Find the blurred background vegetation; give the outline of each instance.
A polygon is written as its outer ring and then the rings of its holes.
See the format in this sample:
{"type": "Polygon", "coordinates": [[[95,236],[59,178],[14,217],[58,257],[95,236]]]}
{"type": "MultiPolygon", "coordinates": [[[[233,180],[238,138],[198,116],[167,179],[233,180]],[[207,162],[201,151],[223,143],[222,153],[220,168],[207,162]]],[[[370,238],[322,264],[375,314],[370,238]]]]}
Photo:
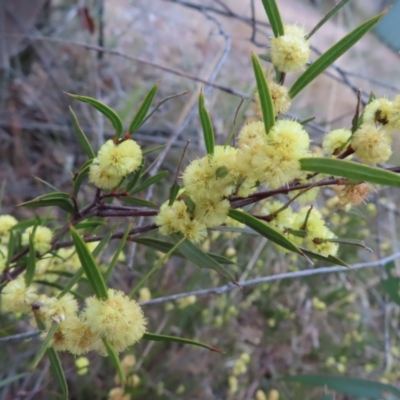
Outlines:
{"type": "MultiPolygon", "coordinates": [[[[218,142],[222,144],[232,127],[238,105],[254,83],[249,52],[266,53],[271,31],[260,0],[212,0],[204,1],[168,0],[89,0],[76,2],[59,0],[2,0],[0,5],[0,180],[3,184],[2,213],[10,213],[20,219],[32,217],[32,210],[17,208],[17,204],[47,192],[47,186],[32,177],[37,176],[65,191],[71,188],[71,177],[85,160],[74,133],[67,107],[71,104],[95,149],[114,134],[108,122],[88,105],[72,101],[63,91],[95,97],[117,110],[127,124],[147,92],[157,81],[161,82],[156,102],[170,96],[182,94],[164,103],[134,137],[146,150],[165,144],[168,153],[159,168],[169,171],[172,182],[184,145],[191,140],[185,162],[205,154],[197,111],[199,88],[204,87],[218,142]]],[[[286,376],[307,373],[349,376],[399,384],[400,338],[398,295],[400,272],[398,234],[398,189],[378,187],[367,203],[352,209],[331,207],[328,218],[331,229],[339,236],[364,240],[373,253],[359,247],[342,246],[339,256],[348,263],[376,266],[355,272],[318,275],[299,279],[281,279],[227,292],[144,305],[150,331],[198,339],[223,351],[219,354],[188,346],[159,343],[140,343],[131,350],[137,359],[132,371],[138,377],[130,396],[137,399],[255,399],[259,389],[273,400],[277,390],[281,399],[321,399],[324,390],[298,387],[279,379],[286,376]],[[395,261],[385,266],[395,271],[388,277],[380,260],[389,256],[395,261]]],[[[317,116],[307,127],[315,147],[321,143],[325,133],[335,128],[349,128],[354,114],[358,89],[362,89],[362,100],[366,102],[371,92],[391,98],[400,93],[399,69],[400,63],[396,41],[383,27],[389,12],[376,31],[369,34],[294,101],[289,115],[301,119],[317,116]]],[[[243,280],[308,269],[309,265],[292,255],[283,254],[261,237],[244,235],[234,238],[224,232],[212,231],[202,248],[233,258],[230,271],[243,280]]],[[[209,270],[201,270],[182,259],[173,258],[148,284],[152,298],[226,285],[226,279],[209,270]]],[[[361,22],[390,6],[396,13],[396,1],[352,0],[311,39],[314,59],[361,22]]],[[[108,360],[96,355],[89,355],[90,368],[80,375],[73,356],[63,353],[62,360],[70,387],[71,399],[104,399],[114,385],[114,371],[108,360]]],[[[37,370],[16,382],[0,387],[0,399],[57,399],[57,389],[45,359],[37,370]]],[[[128,246],[111,281],[112,286],[128,292],[161,255],[144,246],[128,246]]],[[[39,344],[39,338],[0,342],[0,372],[2,379],[25,371],[39,344]]],[[[308,32],[336,2],[329,0],[311,1],[278,1],[284,22],[303,24],[308,32]]],[[[29,331],[26,319],[0,315],[1,337],[29,331]]],[[[169,196],[167,184],[156,186],[151,198],[159,205],[169,196]]],[[[317,208],[325,207],[334,196],[333,190],[324,189],[316,203],[317,208]]],[[[400,164],[400,140],[397,136],[391,164],[400,164]]],[[[86,187],[80,200],[90,199],[95,189],[86,187]]],[[[159,160],[160,150],[147,157],[148,165],[159,160]]],[[[103,254],[102,263],[108,263],[110,254],[103,254]]],[[[246,117],[255,118],[251,108],[246,117]]],[[[337,400],[350,398],[337,394],[337,400]]]]}

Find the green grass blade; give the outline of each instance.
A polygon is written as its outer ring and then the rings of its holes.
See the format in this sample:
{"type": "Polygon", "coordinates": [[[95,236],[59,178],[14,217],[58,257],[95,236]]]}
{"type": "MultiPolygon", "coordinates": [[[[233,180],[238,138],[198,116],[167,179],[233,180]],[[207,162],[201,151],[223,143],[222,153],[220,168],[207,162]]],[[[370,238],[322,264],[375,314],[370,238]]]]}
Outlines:
{"type": "Polygon", "coordinates": [[[385,398],[400,399],[400,390],[391,385],[360,379],[346,377],[315,375],[301,375],[299,376],[294,376],[283,379],[287,382],[292,383],[297,383],[308,386],[319,387],[325,387],[332,390],[354,396],[370,399],[374,399],[376,400],[385,398]],[[389,397],[390,394],[396,397],[389,397]]]}
{"type": "Polygon", "coordinates": [[[293,98],[312,81],[348,50],[384,16],[385,12],[384,12],[367,21],[352,31],[318,58],[296,81],[291,88],[288,95],[293,98]]]}
{"type": "Polygon", "coordinates": [[[103,342],[105,346],[107,353],[108,356],[112,364],[116,370],[119,378],[122,383],[124,383],[126,378],[119,358],[117,353],[113,347],[107,339],[103,338],[103,342]]]}
{"type": "Polygon", "coordinates": [[[300,248],[299,248],[278,231],[269,225],[258,219],[244,212],[237,210],[230,210],[228,216],[239,222],[243,223],[264,237],[286,249],[299,254],[304,255],[300,248]]]}
{"type": "Polygon", "coordinates": [[[64,400],[68,400],[69,397],[68,392],[68,387],[65,375],[59,358],[57,352],[51,347],[47,349],[47,355],[49,358],[51,366],[51,369],[61,390],[62,395],[61,399],[64,400]]]}
{"type": "Polygon", "coordinates": [[[137,130],[143,123],[144,121],[156,94],[158,89],[159,83],[156,83],[150,90],[147,94],[144,100],[132,121],[129,127],[128,133],[131,134],[137,130]]]}
{"type": "Polygon", "coordinates": [[[89,159],[91,159],[95,158],[95,154],[91,146],[89,141],[80,126],[77,118],[76,115],[71,107],[69,107],[70,112],[75,132],[77,134],[78,140],[82,148],[89,159]]]}
{"type": "Polygon", "coordinates": [[[80,260],[82,267],[89,282],[95,294],[98,299],[106,299],[108,296],[107,288],[102,275],[100,272],[98,267],[92,254],[83,240],[75,229],[71,225],[70,228],[71,236],[75,246],[77,254],[80,260]]]}
{"type": "MultiPolygon", "coordinates": [[[[185,239],[178,250],[183,254],[183,256],[201,268],[210,269],[214,270],[221,275],[229,279],[232,283],[237,284],[235,277],[224,267],[218,263],[215,259],[211,257],[205,252],[187,239],[185,239]]],[[[177,235],[173,235],[173,237],[177,237],[177,235]]]]}
{"type": "Polygon", "coordinates": [[[78,173],[74,176],[73,183],[73,192],[74,196],[77,196],[79,192],[80,187],[83,181],[83,180],[88,173],[91,165],[93,161],[94,160],[90,159],[81,167],[78,173]]]}
{"type": "Polygon", "coordinates": [[[335,176],[342,177],[357,181],[362,181],[389,186],[400,187],[400,175],[391,171],[379,168],[369,166],[351,161],[338,159],[314,157],[316,158],[304,158],[300,160],[301,170],[306,171],[316,172],[335,176]]]}
{"type": "Polygon", "coordinates": [[[204,96],[201,90],[199,97],[199,114],[202,127],[203,131],[203,135],[205,143],[206,149],[208,155],[213,155],[214,153],[215,141],[215,137],[211,119],[209,113],[205,107],[204,100],[204,96]]]}
{"type": "Polygon", "coordinates": [[[24,278],[25,278],[25,283],[27,287],[31,284],[33,280],[35,275],[36,265],[36,254],[34,244],[34,238],[36,231],[37,226],[35,226],[33,230],[29,236],[29,248],[27,264],[26,270],[24,278]]]}
{"type": "Polygon", "coordinates": [[[172,336],[157,334],[149,333],[145,333],[142,339],[145,340],[157,341],[166,342],[175,342],[183,344],[188,344],[190,345],[202,347],[214,352],[222,353],[222,351],[210,346],[195,340],[188,339],[172,336]]]}
{"type": "Polygon", "coordinates": [[[130,181],[128,183],[126,187],[126,191],[129,192],[135,187],[139,180],[142,175],[143,170],[145,161],[144,162],[144,158],[143,157],[142,162],[138,168],[133,174],[130,181]]]}
{"type": "Polygon", "coordinates": [[[109,107],[103,103],[95,99],[90,97],[66,93],[69,96],[73,98],[82,102],[89,103],[109,120],[116,131],[115,138],[116,139],[120,138],[122,134],[123,130],[123,124],[121,119],[117,113],[109,107]]]}
{"type": "Polygon", "coordinates": [[[332,16],[336,13],[345,5],[350,1],[348,0],[342,0],[331,9],[317,24],[306,37],[306,39],[308,39],[318,31],[328,20],[332,18],[332,16]]]}
{"type": "Polygon", "coordinates": [[[284,34],[284,29],[281,17],[279,11],[278,7],[275,0],[262,0],[262,2],[272,28],[275,38],[284,34]]]}
{"type": "Polygon", "coordinates": [[[16,381],[26,376],[28,374],[26,373],[20,373],[1,380],[0,383],[0,388],[7,386],[16,381]]]}
{"type": "Polygon", "coordinates": [[[40,361],[43,357],[46,352],[51,345],[52,339],[57,330],[58,330],[59,325],[60,324],[53,321],[53,322],[45,338],[42,342],[38,351],[29,367],[29,371],[34,371],[40,361]]]}
{"type": "Polygon", "coordinates": [[[252,54],[252,58],[253,68],[257,84],[258,91],[265,129],[266,133],[268,134],[270,130],[275,124],[275,120],[274,107],[270,92],[264,72],[256,54],[252,54]]]}

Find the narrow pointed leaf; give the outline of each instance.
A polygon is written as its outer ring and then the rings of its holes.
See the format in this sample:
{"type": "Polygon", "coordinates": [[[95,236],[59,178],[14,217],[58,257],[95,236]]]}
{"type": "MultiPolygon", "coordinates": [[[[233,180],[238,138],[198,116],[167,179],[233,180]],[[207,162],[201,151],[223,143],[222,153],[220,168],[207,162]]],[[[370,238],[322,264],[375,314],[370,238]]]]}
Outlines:
{"type": "MultiPolygon", "coordinates": [[[[54,335],[58,329],[59,325],[59,323],[53,322],[45,338],[42,342],[39,349],[34,358],[29,368],[30,371],[36,370],[35,369],[42,358],[51,345],[52,341],[52,339],[54,335]]],[[[35,313],[36,321],[38,318],[35,313]]],[[[43,326],[43,324],[40,328],[41,328],[42,331],[43,326]]]]}
{"type": "Polygon", "coordinates": [[[121,199],[120,200],[125,203],[134,206],[144,207],[153,208],[158,208],[158,205],[153,202],[143,199],[135,197],[127,196],[123,196],[119,198],[121,199]]]}
{"type": "Polygon", "coordinates": [[[51,369],[61,390],[62,397],[60,398],[63,400],[68,400],[69,397],[68,392],[68,387],[64,371],[57,353],[54,349],[54,348],[51,347],[47,349],[47,355],[49,358],[51,366],[51,369]]]}
{"type": "Polygon", "coordinates": [[[262,2],[272,28],[275,38],[284,34],[284,29],[283,25],[277,4],[275,0],[262,0],[262,2]]]}
{"type": "Polygon", "coordinates": [[[190,345],[202,347],[214,352],[222,353],[223,352],[213,347],[200,342],[195,340],[188,339],[172,336],[157,334],[149,333],[145,333],[142,339],[147,340],[155,341],[168,342],[175,342],[183,344],[188,344],[190,345]]]}
{"type": "MultiPolygon", "coordinates": [[[[62,291],[58,294],[57,298],[59,299],[63,297],[66,293],[70,292],[73,286],[78,283],[84,274],[84,269],[81,267],[74,275],[68,283],[64,285],[64,287],[62,291]]],[[[98,257],[101,253],[102,251],[109,242],[111,237],[117,226],[114,226],[105,234],[100,242],[93,251],[92,254],[94,258],[98,257]]]]}
{"type": "MultiPolygon", "coordinates": [[[[174,244],[156,239],[150,238],[146,238],[136,237],[131,240],[137,243],[153,248],[158,251],[165,253],[169,252],[173,248],[174,244]]],[[[214,253],[206,252],[207,255],[212,258],[217,262],[221,264],[234,264],[233,261],[228,258],[214,253]]],[[[183,258],[186,258],[178,248],[172,254],[172,255],[183,258]]]]}
{"type": "Polygon", "coordinates": [[[301,168],[304,171],[308,171],[321,173],[329,175],[347,178],[356,181],[362,181],[389,186],[400,187],[400,175],[391,171],[379,168],[369,166],[351,161],[331,158],[322,158],[317,157],[313,158],[304,158],[300,160],[301,168]]]}
{"type": "Polygon", "coordinates": [[[90,159],[91,159],[95,158],[95,154],[91,146],[89,141],[80,126],[77,118],[72,108],[70,106],[69,108],[72,119],[73,125],[78,138],[78,140],[83,150],[88,157],[90,159]]]}
{"type": "Polygon", "coordinates": [[[293,98],[312,81],[347,51],[382,18],[385,13],[385,11],[367,21],[355,29],[338,42],[318,58],[296,81],[291,88],[289,92],[290,97],[293,98]]]}
{"type": "Polygon", "coordinates": [[[324,387],[342,393],[369,399],[394,399],[400,399],[400,390],[393,386],[377,382],[360,379],[345,377],[328,376],[318,375],[303,375],[299,376],[296,376],[285,378],[285,381],[291,383],[299,383],[307,386],[320,387],[324,387]],[[391,395],[395,397],[388,397],[391,395]]]}
{"type": "Polygon", "coordinates": [[[323,256],[319,254],[300,247],[300,248],[304,254],[308,256],[309,258],[318,260],[330,263],[331,264],[336,265],[343,266],[347,268],[352,269],[352,267],[339,258],[335,256],[330,255],[328,256],[323,256]]]}
{"type": "Polygon", "coordinates": [[[225,268],[221,265],[213,258],[208,255],[208,254],[188,240],[186,238],[180,246],[179,250],[183,255],[186,258],[201,268],[211,269],[228,278],[232,283],[237,284],[235,277],[225,268]]]}
{"type": "Polygon", "coordinates": [[[129,192],[135,187],[139,180],[142,175],[143,170],[144,166],[144,158],[143,158],[141,163],[137,170],[134,172],[132,176],[130,181],[128,183],[125,190],[128,192],[129,192]]]}
{"type": "Polygon", "coordinates": [[[164,144],[153,148],[148,149],[144,151],[143,152],[143,156],[145,156],[153,153],[164,148],[165,148],[166,145],[164,144]]]}
{"type": "Polygon", "coordinates": [[[26,373],[22,373],[14,375],[13,375],[7,378],[1,380],[0,383],[0,388],[7,386],[8,386],[12,383],[26,376],[28,374],[26,373]]]}
{"type": "Polygon", "coordinates": [[[148,187],[160,181],[166,177],[170,173],[167,171],[160,171],[160,172],[154,175],[149,178],[132,190],[131,189],[131,194],[134,194],[142,191],[148,187]]]}
{"type": "Polygon", "coordinates": [[[214,131],[209,113],[205,107],[204,100],[204,96],[201,90],[199,97],[199,111],[200,119],[203,131],[203,133],[206,149],[208,155],[214,155],[215,140],[214,131]]]}
{"type": "Polygon", "coordinates": [[[169,206],[172,206],[176,199],[179,193],[180,187],[178,183],[177,185],[176,181],[171,187],[170,189],[169,202],[169,206]]]}
{"type": "Polygon", "coordinates": [[[25,283],[27,287],[31,284],[34,278],[36,266],[36,257],[34,243],[34,236],[36,232],[36,227],[35,227],[32,232],[29,236],[29,250],[27,264],[26,270],[24,278],[25,278],[25,283]]]}
{"type": "Polygon", "coordinates": [[[268,134],[270,130],[275,124],[275,120],[274,107],[270,92],[264,72],[260,63],[256,55],[252,53],[252,58],[253,68],[257,84],[258,91],[265,129],[265,132],[268,134]]]}
{"type": "Polygon", "coordinates": [[[19,206],[24,207],[35,208],[55,206],[59,207],[65,211],[70,214],[74,213],[74,207],[68,193],[56,192],[55,193],[51,193],[40,196],[32,200],[19,204],[19,206]]]}
{"type": "Polygon", "coordinates": [[[11,230],[9,233],[9,239],[7,247],[7,254],[6,267],[8,268],[10,264],[14,254],[14,252],[16,245],[16,234],[15,232],[11,230]]]}
{"type": "Polygon", "coordinates": [[[77,196],[79,192],[80,187],[84,179],[88,173],[91,165],[93,161],[94,160],[90,159],[81,167],[79,171],[75,176],[73,180],[73,192],[74,196],[77,196]]]}
{"type": "Polygon", "coordinates": [[[317,24],[312,30],[306,37],[306,39],[308,39],[318,31],[328,20],[332,18],[332,16],[338,12],[341,8],[349,2],[349,0],[342,0],[331,9],[317,24]]]}
{"type": "Polygon", "coordinates": [[[158,89],[159,83],[156,83],[150,90],[146,96],[144,100],[132,121],[130,125],[128,130],[129,134],[131,134],[137,130],[143,123],[144,121],[156,94],[158,89]]]}
{"type": "Polygon", "coordinates": [[[75,229],[70,225],[71,238],[72,237],[76,250],[78,256],[80,260],[82,267],[89,282],[95,294],[98,299],[106,299],[108,296],[107,288],[102,275],[96,263],[92,254],[83,240],[75,229]]]}
{"type": "Polygon", "coordinates": [[[288,250],[299,254],[304,255],[301,249],[299,248],[278,231],[269,225],[250,215],[244,212],[237,210],[230,210],[228,216],[239,222],[243,223],[257,232],[264,237],[281,246],[288,250]]]}
{"type": "Polygon", "coordinates": [[[123,130],[123,124],[121,119],[116,112],[109,107],[105,104],[95,99],[90,97],[66,93],[69,96],[82,102],[88,103],[92,105],[96,109],[108,119],[109,119],[116,132],[115,137],[117,139],[121,137],[123,130]]]}
{"type": "Polygon", "coordinates": [[[109,265],[105,274],[104,275],[105,281],[109,281],[108,280],[115,267],[121,253],[125,245],[127,238],[132,227],[132,223],[130,223],[126,228],[123,236],[119,242],[118,245],[117,249],[109,265]]]}
{"type": "Polygon", "coordinates": [[[118,374],[118,376],[121,382],[124,383],[126,378],[119,358],[117,353],[113,347],[107,339],[103,339],[103,342],[106,348],[107,354],[112,364],[116,370],[118,374]]]}

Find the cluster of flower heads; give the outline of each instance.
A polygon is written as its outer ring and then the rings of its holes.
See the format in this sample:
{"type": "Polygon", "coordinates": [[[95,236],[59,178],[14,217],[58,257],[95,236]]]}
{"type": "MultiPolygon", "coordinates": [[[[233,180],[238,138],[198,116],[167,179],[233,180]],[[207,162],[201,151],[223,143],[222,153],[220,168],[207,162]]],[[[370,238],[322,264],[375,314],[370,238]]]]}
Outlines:
{"type": "MultiPolygon", "coordinates": [[[[53,323],[60,323],[53,339],[53,347],[59,351],[67,351],[79,355],[96,349],[100,354],[107,355],[103,340],[107,338],[117,352],[121,352],[141,338],[146,330],[146,321],[138,304],[120,291],[109,289],[107,299],[102,300],[92,297],[86,299],[86,305],[82,310],[78,310],[78,304],[74,296],[68,293],[60,298],[50,295],[40,294],[35,283],[27,286],[23,274],[7,284],[3,289],[0,296],[0,303],[2,312],[25,313],[33,311],[46,327],[45,336],[53,323]]],[[[36,262],[35,279],[51,282],[58,279],[60,271],[72,273],[77,271],[82,266],[74,248],[62,248],[53,254],[45,256],[36,262]]],[[[22,244],[28,244],[30,235],[34,232],[34,247],[41,255],[51,249],[52,232],[48,227],[28,227],[22,235],[22,244]]],[[[9,215],[1,215],[0,220],[0,273],[4,269],[7,256],[7,247],[10,231],[18,222],[15,218],[9,215]]],[[[93,250],[98,242],[88,243],[89,250],[93,250]]],[[[31,324],[36,325],[34,318],[31,324]]]]}
{"type": "Polygon", "coordinates": [[[117,187],[123,178],[130,173],[134,172],[138,168],[142,161],[143,155],[140,147],[133,139],[123,139],[122,141],[116,142],[113,140],[108,140],[99,150],[97,156],[93,161],[89,173],[89,179],[95,186],[101,189],[111,189],[117,187]]]}
{"type": "Polygon", "coordinates": [[[326,137],[323,143],[323,148],[327,155],[336,155],[345,149],[346,145],[350,145],[359,159],[363,162],[370,164],[384,163],[389,159],[392,153],[392,137],[394,132],[400,130],[400,94],[393,101],[383,98],[377,98],[370,102],[365,108],[362,117],[362,123],[358,129],[352,134],[350,130],[342,129],[338,129],[330,132],[326,137]]]}
{"type": "Polygon", "coordinates": [[[35,312],[35,319],[31,319],[32,325],[36,326],[36,318],[40,319],[45,327],[42,337],[46,336],[53,323],[59,323],[58,327],[52,339],[52,345],[56,351],[67,351],[76,355],[81,355],[93,350],[97,351],[102,355],[108,355],[102,339],[107,339],[117,352],[121,352],[142,338],[146,330],[146,320],[139,305],[119,290],[108,289],[108,298],[103,300],[93,297],[87,298],[83,309],[79,310],[77,300],[69,292],[62,297],[50,297],[43,294],[39,294],[35,285],[26,286],[23,277],[19,277],[8,283],[1,293],[1,307],[4,312],[25,313],[31,311],[35,312]]]}

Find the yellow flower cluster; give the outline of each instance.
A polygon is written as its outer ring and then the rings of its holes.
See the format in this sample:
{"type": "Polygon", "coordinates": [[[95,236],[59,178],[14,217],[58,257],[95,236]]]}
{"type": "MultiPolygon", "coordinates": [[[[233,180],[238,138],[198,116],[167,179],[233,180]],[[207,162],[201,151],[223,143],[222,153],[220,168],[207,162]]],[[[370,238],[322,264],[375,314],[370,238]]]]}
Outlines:
{"type": "Polygon", "coordinates": [[[284,25],[284,35],[272,38],[270,44],[271,48],[270,50],[272,63],[278,70],[285,73],[297,71],[303,68],[309,60],[310,54],[310,42],[304,38],[306,34],[304,28],[294,25],[284,25]]]}
{"type": "MultiPolygon", "coordinates": [[[[35,250],[40,254],[43,254],[49,251],[51,248],[52,233],[50,229],[46,227],[42,226],[37,226],[34,235],[33,241],[35,250]]],[[[22,245],[28,245],[30,235],[34,232],[34,227],[28,227],[22,235],[22,245]]]]}
{"type": "Polygon", "coordinates": [[[267,136],[262,122],[253,122],[245,126],[239,134],[239,157],[242,176],[246,176],[250,182],[266,183],[270,188],[278,188],[301,176],[300,164],[299,159],[309,156],[309,148],[310,140],[308,134],[300,124],[294,121],[284,120],[278,120],[267,136]]]}
{"type": "Polygon", "coordinates": [[[34,313],[44,324],[46,329],[41,336],[45,337],[53,322],[60,324],[52,340],[52,345],[56,351],[68,351],[76,355],[81,355],[93,350],[98,351],[102,356],[107,354],[103,339],[107,339],[117,352],[121,352],[141,339],[146,330],[146,320],[139,305],[123,293],[112,289],[108,289],[108,298],[103,300],[92,297],[86,299],[86,307],[78,313],[78,304],[75,298],[69,293],[61,298],[38,295],[37,288],[33,285],[26,287],[23,277],[19,278],[8,283],[1,293],[1,305],[3,311],[16,312],[30,312],[34,304],[34,313]]]}
{"type": "MultiPolygon", "coordinates": [[[[291,99],[289,95],[289,91],[287,87],[279,84],[272,80],[268,80],[267,84],[270,91],[271,97],[273,103],[274,109],[274,113],[277,118],[280,114],[284,114],[290,109],[291,105],[291,99]]],[[[261,109],[260,104],[259,94],[257,93],[255,98],[257,107],[257,113],[258,117],[262,117],[261,109]]]]}
{"type": "Polygon", "coordinates": [[[330,156],[339,154],[340,151],[345,149],[341,149],[349,140],[351,136],[351,131],[346,129],[337,129],[328,133],[325,138],[322,144],[322,147],[326,154],[330,156]]]}
{"type": "Polygon", "coordinates": [[[367,105],[363,113],[363,123],[353,135],[351,141],[351,145],[359,159],[366,163],[374,164],[386,162],[390,157],[392,153],[391,145],[393,132],[400,129],[400,94],[393,101],[383,98],[379,98],[374,100],[367,105]]]}
{"type": "Polygon", "coordinates": [[[120,183],[121,179],[130,173],[134,172],[140,165],[143,157],[142,152],[138,144],[133,139],[128,139],[116,144],[113,140],[108,140],[100,149],[96,158],[94,159],[89,172],[89,180],[97,187],[101,189],[111,189],[115,187],[120,183]]]}

